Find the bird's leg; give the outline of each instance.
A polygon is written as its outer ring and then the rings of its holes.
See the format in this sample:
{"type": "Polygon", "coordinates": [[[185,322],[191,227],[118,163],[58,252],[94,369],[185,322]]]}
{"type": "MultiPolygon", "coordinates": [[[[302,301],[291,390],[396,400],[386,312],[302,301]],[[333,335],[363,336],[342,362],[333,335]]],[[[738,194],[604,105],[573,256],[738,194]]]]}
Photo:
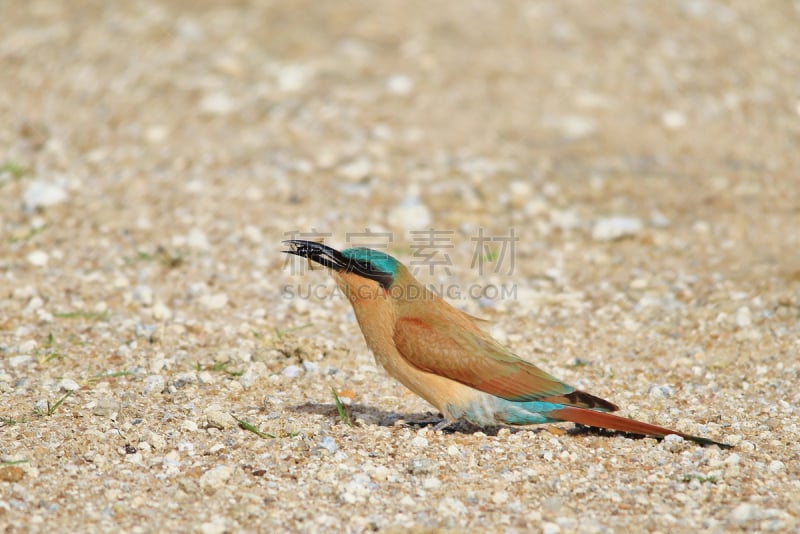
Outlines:
{"type": "Polygon", "coordinates": [[[432,427],[432,431],[434,432],[445,429],[449,427],[458,423],[458,420],[448,420],[446,417],[432,427]]]}

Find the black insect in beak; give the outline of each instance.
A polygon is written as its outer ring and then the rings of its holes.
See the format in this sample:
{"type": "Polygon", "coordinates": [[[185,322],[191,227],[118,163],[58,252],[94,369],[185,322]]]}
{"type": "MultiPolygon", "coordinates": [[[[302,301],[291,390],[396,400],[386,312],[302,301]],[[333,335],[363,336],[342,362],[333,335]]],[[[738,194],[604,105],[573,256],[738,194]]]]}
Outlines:
{"type": "Polygon", "coordinates": [[[282,243],[290,245],[291,249],[283,252],[306,258],[319,264],[337,271],[348,271],[348,264],[352,262],[343,256],[341,252],[320,243],[302,240],[287,240],[282,243]]]}

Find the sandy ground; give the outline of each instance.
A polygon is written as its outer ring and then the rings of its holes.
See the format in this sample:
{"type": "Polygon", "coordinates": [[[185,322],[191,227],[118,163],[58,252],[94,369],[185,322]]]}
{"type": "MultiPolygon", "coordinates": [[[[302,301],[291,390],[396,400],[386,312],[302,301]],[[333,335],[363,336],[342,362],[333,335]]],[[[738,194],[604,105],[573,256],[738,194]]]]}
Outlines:
{"type": "Polygon", "coordinates": [[[668,532],[797,531],[800,526],[798,394],[800,335],[800,6],[797,2],[705,1],[381,2],[43,1],[2,3],[0,40],[0,531],[80,530],[88,532],[385,531],[413,529],[527,532],[668,532]],[[314,232],[332,245],[377,244],[417,267],[421,280],[446,290],[455,305],[491,321],[489,331],[521,355],[565,380],[620,404],[627,415],[734,444],[730,451],[574,429],[571,424],[516,430],[431,432],[431,408],[377,369],[348,307],[327,275],[281,253],[280,240],[314,232]],[[337,391],[354,426],[339,417],[331,390],[337,391]],[[234,416],[253,425],[262,435],[240,428],[234,416]]]}

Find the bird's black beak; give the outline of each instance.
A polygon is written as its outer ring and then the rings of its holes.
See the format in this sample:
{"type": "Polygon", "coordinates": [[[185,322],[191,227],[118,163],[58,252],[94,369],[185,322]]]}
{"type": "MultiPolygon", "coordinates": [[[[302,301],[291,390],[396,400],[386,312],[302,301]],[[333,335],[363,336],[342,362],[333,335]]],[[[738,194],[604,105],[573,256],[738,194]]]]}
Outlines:
{"type": "Polygon", "coordinates": [[[282,242],[291,246],[291,250],[284,250],[283,252],[306,258],[322,265],[338,271],[348,270],[349,261],[337,250],[317,242],[301,240],[288,240],[282,242]]]}
{"type": "Polygon", "coordinates": [[[383,272],[375,268],[371,263],[347,258],[339,251],[320,243],[302,240],[288,240],[283,242],[292,248],[283,252],[303,257],[339,272],[353,273],[379,283],[384,289],[388,289],[393,283],[393,278],[391,274],[383,272]]]}

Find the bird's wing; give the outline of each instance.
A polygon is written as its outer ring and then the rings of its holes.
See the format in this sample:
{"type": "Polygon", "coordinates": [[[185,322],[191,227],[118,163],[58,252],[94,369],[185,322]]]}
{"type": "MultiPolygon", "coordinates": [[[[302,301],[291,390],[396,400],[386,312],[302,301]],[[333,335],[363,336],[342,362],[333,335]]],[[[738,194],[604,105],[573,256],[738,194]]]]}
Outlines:
{"type": "Polygon", "coordinates": [[[461,313],[466,317],[470,319],[471,321],[477,325],[492,323],[490,319],[475,316],[462,311],[461,313]]]}
{"type": "MultiPolygon", "coordinates": [[[[487,336],[478,331],[470,331],[456,324],[440,323],[434,325],[417,318],[399,318],[395,326],[394,339],[397,349],[406,360],[420,369],[442,376],[504,399],[515,401],[532,401],[555,397],[561,398],[577,390],[515,355],[487,336]]],[[[575,405],[586,406],[585,402],[567,402],[575,405]]]]}

